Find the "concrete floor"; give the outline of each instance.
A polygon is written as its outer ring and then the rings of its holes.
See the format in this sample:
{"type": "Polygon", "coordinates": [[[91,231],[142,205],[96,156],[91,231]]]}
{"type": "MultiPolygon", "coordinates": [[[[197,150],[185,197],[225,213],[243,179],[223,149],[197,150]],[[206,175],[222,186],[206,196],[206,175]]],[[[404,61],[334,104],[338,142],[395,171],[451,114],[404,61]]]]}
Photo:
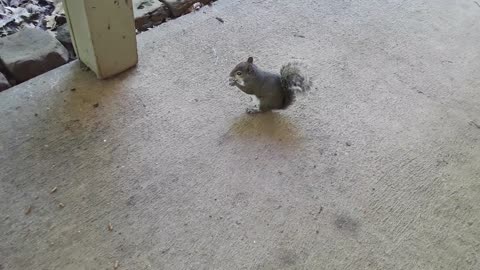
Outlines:
{"type": "Polygon", "coordinates": [[[272,1],[223,0],[194,14],[171,21],[138,36],[140,62],[137,68],[108,81],[99,81],[74,62],[0,94],[0,211],[0,269],[112,269],[116,260],[122,269],[480,269],[480,6],[471,0],[405,1],[272,1]],[[250,99],[238,90],[227,85],[227,76],[233,65],[253,54],[261,67],[277,70],[285,61],[300,60],[308,65],[317,88],[286,111],[252,117],[243,113],[250,99]]]}

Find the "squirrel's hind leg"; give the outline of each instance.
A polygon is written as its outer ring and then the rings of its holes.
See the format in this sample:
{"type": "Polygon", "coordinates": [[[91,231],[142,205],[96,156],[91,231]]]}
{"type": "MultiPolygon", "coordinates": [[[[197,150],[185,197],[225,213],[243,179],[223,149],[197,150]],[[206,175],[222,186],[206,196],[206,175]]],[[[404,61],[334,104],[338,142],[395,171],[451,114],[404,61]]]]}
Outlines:
{"type": "Polygon", "coordinates": [[[260,102],[258,106],[252,106],[247,108],[246,111],[247,113],[251,114],[269,112],[276,108],[271,104],[272,103],[267,101],[269,100],[260,98],[260,102]]]}
{"type": "Polygon", "coordinates": [[[247,114],[254,114],[261,113],[261,112],[257,107],[251,106],[252,107],[247,107],[245,111],[246,111],[247,114]]]}
{"type": "Polygon", "coordinates": [[[251,114],[261,113],[261,110],[259,108],[260,104],[260,100],[254,95],[251,95],[251,105],[246,108],[246,113],[251,114]]]}

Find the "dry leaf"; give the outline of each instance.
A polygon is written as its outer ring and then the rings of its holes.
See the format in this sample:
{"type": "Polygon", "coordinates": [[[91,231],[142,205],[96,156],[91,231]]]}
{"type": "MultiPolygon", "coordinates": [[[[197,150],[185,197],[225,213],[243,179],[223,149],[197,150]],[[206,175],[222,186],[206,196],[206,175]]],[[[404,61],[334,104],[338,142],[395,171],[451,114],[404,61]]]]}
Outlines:
{"type": "Polygon", "coordinates": [[[31,212],[33,208],[34,207],[30,206],[25,210],[25,215],[29,215],[31,212]]]}

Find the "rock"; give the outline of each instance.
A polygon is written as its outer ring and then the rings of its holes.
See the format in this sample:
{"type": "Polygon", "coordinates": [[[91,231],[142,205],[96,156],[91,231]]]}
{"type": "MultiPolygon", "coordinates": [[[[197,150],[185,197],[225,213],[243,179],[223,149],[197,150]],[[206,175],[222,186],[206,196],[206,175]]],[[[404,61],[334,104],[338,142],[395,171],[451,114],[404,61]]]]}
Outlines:
{"type": "Polygon", "coordinates": [[[196,3],[207,4],[213,1],[209,0],[165,0],[163,1],[167,6],[171,12],[174,17],[178,17],[188,12],[189,9],[196,3]]]}
{"type": "Polygon", "coordinates": [[[76,57],[74,49],[71,38],[70,30],[69,29],[68,24],[64,24],[56,28],[56,37],[68,51],[70,60],[75,59],[76,57]]]}
{"type": "Polygon", "coordinates": [[[6,90],[7,89],[11,87],[11,86],[9,82],[6,78],[1,72],[0,75],[0,91],[6,90]]]}
{"type": "Polygon", "coordinates": [[[151,27],[159,24],[163,22],[170,17],[170,12],[166,6],[161,1],[157,0],[133,0],[133,6],[135,22],[136,30],[143,31],[151,27]]]}
{"type": "Polygon", "coordinates": [[[63,24],[57,28],[56,37],[63,45],[68,44],[72,44],[72,42],[70,32],[68,26],[68,24],[63,24]]]}
{"type": "Polygon", "coordinates": [[[0,39],[0,60],[4,63],[5,67],[18,83],[22,82],[62,65],[68,61],[69,57],[67,49],[56,39],[46,32],[38,29],[24,29],[17,33],[0,39]]]}

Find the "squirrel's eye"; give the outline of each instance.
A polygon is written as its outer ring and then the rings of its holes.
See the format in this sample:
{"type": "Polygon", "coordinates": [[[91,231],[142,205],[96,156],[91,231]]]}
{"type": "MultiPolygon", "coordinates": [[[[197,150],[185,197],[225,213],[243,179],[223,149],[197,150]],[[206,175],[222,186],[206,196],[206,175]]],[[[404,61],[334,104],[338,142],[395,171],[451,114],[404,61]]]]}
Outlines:
{"type": "Polygon", "coordinates": [[[236,74],[240,76],[241,74],[242,76],[242,72],[241,71],[237,71],[236,74]]]}

